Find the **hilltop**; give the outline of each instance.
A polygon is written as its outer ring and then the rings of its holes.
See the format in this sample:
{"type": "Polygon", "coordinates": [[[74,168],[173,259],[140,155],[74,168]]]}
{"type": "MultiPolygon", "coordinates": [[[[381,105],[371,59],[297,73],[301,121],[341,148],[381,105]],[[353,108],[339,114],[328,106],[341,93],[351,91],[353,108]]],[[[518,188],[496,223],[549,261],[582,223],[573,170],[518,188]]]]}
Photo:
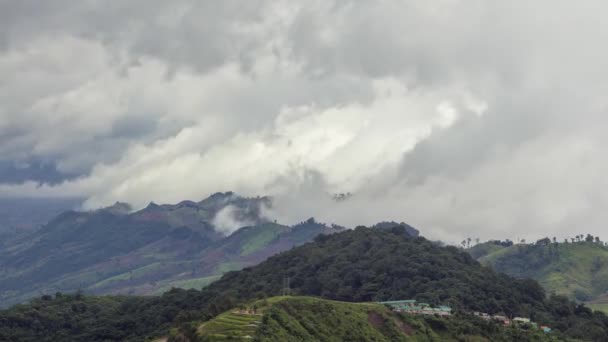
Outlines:
{"type": "Polygon", "coordinates": [[[473,247],[468,251],[479,260],[482,264],[490,266],[496,270],[518,278],[532,278],[537,280],[548,292],[566,296],[579,301],[594,301],[603,304],[605,296],[608,291],[608,247],[594,241],[586,241],[562,243],[552,242],[547,239],[543,239],[536,243],[528,244],[507,245],[494,242],[487,242],[473,247]]]}
{"type": "Polygon", "coordinates": [[[270,197],[247,198],[228,192],[215,194],[199,202],[185,201],[172,205],[151,203],[144,209],[132,212],[127,204],[117,203],[110,207],[88,212],[67,211],[57,216],[40,229],[0,246],[0,306],[7,306],[41,294],[81,290],[95,294],[132,294],[143,295],[158,294],[175,287],[200,288],[219,278],[223,273],[259,263],[272,255],[311,240],[318,234],[331,234],[344,228],[322,224],[310,219],[294,226],[277,224],[264,216],[263,211],[273,205],[270,197]],[[224,231],[229,228],[236,231],[224,231]]]}

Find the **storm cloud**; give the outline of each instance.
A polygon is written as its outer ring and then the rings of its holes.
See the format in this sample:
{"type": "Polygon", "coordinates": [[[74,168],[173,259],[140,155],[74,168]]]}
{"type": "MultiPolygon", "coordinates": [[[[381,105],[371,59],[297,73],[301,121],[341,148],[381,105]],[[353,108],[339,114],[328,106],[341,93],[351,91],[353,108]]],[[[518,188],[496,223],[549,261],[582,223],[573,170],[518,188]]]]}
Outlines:
{"type": "Polygon", "coordinates": [[[158,203],[202,198],[213,192],[231,190],[244,195],[273,195],[276,199],[272,215],[288,224],[313,216],[318,220],[351,226],[386,220],[405,221],[420,228],[425,236],[456,242],[463,237],[504,238],[603,234],[608,200],[606,138],[608,98],[608,25],[602,17],[608,8],[606,2],[533,1],[323,1],[127,1],[115,2],[57,0],[52,2],[0,0],[0,196],[84,197],[87,210],[121,200],[141,208],[151,201],[158,203]],[[353,193],[347,201],[334,202],[333,193],[353,193]]]}

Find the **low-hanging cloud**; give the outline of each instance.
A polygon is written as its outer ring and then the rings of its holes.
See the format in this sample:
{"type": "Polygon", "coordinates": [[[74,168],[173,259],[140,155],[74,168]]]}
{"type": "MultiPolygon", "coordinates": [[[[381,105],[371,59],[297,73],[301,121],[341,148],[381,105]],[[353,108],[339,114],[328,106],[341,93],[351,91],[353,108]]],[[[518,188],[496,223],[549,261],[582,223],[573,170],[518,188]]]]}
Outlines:
{"type": "Polygon", "coordinates": [[[313,216],[322,221],[354,226],[384,220],[406,221],[420,228],[426,236],[454,241],[464,237],[499,238],[590,233],[601,235],[608,184],[603,180],[608,161],[604,155],[608,81],[608,50],[604,47],[606,24],[602,16],[608,5],[596,0],[582,6],[565,1],[508,2],[464,1],[310,1],[302,4],[286,1],[125,1],[118,4],[62,0],[47,4],[28,0],[0,3],[0,162],[7,177],[0,179],[0,196],[86,196],[85,208],[94,208],[125,200],[140,208],[149,202],[177,202],[184,199],[198,199],[217,191],[233,190],[244,195],[273,195],[275,199],[271,214],[289,224],[313,216]],[[332,193],[354,193],[347,201],[333,202],[332,193]]]}

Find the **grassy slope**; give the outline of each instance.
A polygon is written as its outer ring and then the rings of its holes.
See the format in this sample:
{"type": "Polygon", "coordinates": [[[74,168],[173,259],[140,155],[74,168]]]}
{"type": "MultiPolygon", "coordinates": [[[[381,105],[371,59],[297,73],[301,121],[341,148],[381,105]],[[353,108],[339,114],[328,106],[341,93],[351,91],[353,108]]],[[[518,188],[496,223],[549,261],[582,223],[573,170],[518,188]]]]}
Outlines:
{"type": "Polygon", "coordinates": [[[593,310],[601,311],[607,313],[608,315],[608,303],[600,304],[595,304],[591,303],[586,305],[589,307],[593,310]]]}
{"type": "Polygon", "coordinates": [[[531,277],[539,281],[544,288],[550,293],[560,294],[581,300],[590,300],[608,292],[608,248],[590,243],[560,244],[556,246],[552,244],[548,246],[517,245],[506,248],[500,248],[478,259],[482,263],[491,266],[497,270],[518,277],[531,277]]]}
{"type": "Polygon", "coordinates": [[[250,304],[259,307],[256,315],[246,315],[233,311],[225,312],[214,319],[199,326],[197,330],[198,337],[202,341],[246,340],[265,341],[418,341],[509,341],[515,339],[520,341],[533,340],[537,341],[552,340],[538,332],[525,332],[493,326],[485,331],[474,324],[488,325],[488,323],[472,321],[454,317],[447,319],[432,317],[411,316],[393,313],[384,306],[372,303],[350,303],[326,300],[310,297],[274,297],[250,304]]]}
{"type": "Polygon", "coordinates": [[[350,340],[405,341],[406,337],[399,329],[391,317],[391,313],[385,307],[375,304],[358,304],[324,300],[311,297],[273,297],[266,300],[258,301],[252,304],[261,307],[256,315],[242,315],[234,311],[230,311],[220,315],[212,321],[202,324],[197,331],[203,340],[217,341],[227,339],[231,337],[246,339],[246,336],[254,337],[260,341],[295,341],[310,340],[337,341],[350,340]],[[374,312],[380,319],[377,327],[367,317],[374,312]]]}
{"type": "Polygon", "coordinates": [[[505,247],[491,243],[480,243],[468,249],[467,248],[467,252],[474,258],[479,259],[483,257],[497,252],[505,248],[505,247]]]}
{"type": "Polygon", "coordinates": [[[221,278],[221,275],[210,276],[197,278],[173,281],[168,282],[157,289],[153,294],[155,295],[159,295],[173,288],[190,289],[200,289],[208,285],[212,282],[221,278]]]}
{"type": "Polygon", "coordinates": [[[241,249],[241,255],[247,255],[265,247],[273,241],[282,233],[288,230],[288,228],[284,226],[276,224],[269,223],[261,226],[257,231],[256,234],[251,234],[242,246],[241,249]]]}

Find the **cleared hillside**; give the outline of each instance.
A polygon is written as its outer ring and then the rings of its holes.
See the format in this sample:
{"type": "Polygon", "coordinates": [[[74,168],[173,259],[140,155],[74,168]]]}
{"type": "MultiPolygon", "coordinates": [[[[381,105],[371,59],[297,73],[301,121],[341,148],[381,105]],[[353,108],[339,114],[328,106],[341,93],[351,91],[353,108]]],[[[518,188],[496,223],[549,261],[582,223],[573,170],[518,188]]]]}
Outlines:
{"type": "Polygon", "coordinates": [[[482,264],[490,266],[496,270],[518,278],[532,278],[538,281],[548,292],[566,296],[581,301],[602,301],[602,296],[608,292],[608,247],[593,242],[575,242],[577,243],[520,244],[507,247],[503,247],[488,243],[472,248],[472,255],[479,255],[478,259],[482,264]],[[482,250],[488,252],[481,255],[482,250]]]}
{"type": "MultiPolygon", "coordinates": [[[[468,316],[444,318],[429,316],[417,316],[395,313],[383,305],[372,303],[353,303],[333,301],[310,297],[273,297],[268,299],[253,302],[247,305],[227,311],[214,319],[197,327],[195,336],[188,337],[192,341],[245,341],[249,340],[262,341],[419,341],[548,341],[558,338],[532,330],[526,331],[519,329],[504,327],[468,316]]],[[[184,337],[181,331],[175,330],[168,341],[176,341],[184,337]]]]}

